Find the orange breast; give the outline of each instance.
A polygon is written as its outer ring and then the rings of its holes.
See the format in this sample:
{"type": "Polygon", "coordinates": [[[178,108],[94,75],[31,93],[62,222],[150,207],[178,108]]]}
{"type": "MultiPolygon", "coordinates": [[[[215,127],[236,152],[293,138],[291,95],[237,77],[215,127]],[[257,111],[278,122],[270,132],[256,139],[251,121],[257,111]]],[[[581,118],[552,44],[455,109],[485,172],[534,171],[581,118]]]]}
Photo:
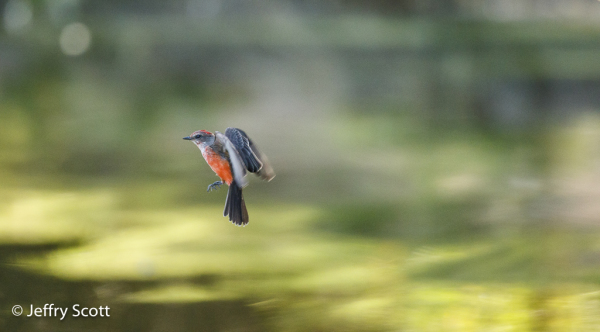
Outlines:
{"type": "Polygon", "coordinates": [[[201,151],[204,158],[213,171],[227,184],[230,185],[233,180],[231,169],[228,161],[220,156],[217,152],[216,154],[211,148],[207,148],[201,151]]]}

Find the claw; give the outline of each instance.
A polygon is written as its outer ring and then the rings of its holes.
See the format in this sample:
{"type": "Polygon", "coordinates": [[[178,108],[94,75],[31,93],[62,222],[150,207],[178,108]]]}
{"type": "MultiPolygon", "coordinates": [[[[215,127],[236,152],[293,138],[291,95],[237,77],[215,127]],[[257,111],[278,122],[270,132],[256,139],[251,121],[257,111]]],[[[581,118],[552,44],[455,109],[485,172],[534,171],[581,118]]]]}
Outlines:
{"type": "Polygon", "coordinates": [[[217,181],[208,186],[207,191],[208,192],[210,192],[212,190],[220,189],[220,186],[224,183],[221,181],[217,181]],[[217,187],[219,188],[216,188],[217,187]]]}

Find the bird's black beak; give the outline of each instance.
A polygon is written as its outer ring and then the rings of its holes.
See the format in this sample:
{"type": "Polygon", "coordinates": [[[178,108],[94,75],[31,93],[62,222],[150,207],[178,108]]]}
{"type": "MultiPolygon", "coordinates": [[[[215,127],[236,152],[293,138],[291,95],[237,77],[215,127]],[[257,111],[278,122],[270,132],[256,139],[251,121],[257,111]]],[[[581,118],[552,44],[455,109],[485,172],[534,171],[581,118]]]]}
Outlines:
{"type": "Polygon", "coordinates": [[[191,140],[193,139],[189,136],[182,138],[185,140],[191,140]]]}

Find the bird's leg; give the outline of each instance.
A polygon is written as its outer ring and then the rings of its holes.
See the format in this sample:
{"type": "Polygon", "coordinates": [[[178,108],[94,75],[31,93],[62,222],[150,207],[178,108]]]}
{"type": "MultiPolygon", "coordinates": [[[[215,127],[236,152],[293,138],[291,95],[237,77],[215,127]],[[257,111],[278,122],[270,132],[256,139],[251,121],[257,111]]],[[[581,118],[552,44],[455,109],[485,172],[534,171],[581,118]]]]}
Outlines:
{"type": "Polygon", "coordinates": [[[215,190],[220,188],[220,186],[224,184],[223,183],[222,181],[216,181],[208,186],[207,191],[208,192],[212,191],[210,190],[215,190]],[[217,187],[219,188],[216,188],[217,187]]]}

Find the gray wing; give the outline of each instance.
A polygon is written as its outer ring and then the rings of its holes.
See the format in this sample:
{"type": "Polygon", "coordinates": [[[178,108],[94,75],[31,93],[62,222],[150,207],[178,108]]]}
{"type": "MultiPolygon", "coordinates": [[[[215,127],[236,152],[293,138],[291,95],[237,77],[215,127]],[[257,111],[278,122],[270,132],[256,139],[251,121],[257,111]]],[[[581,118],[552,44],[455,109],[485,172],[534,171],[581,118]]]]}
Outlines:
{"type": "Polygon", "coordinates": [[[256,146],[242,129],[228,127],[225,134],[236,148],[239,153],[243,163],[248,171],[256,174],[263,179],[269,181],[276,176],[266,156],[260,152],[256,146]]]}
{"type": "Polygon", "coordinates": [[[233,175],[233,177],[237,185],[241,188],[245,187],[247,185],[247,181],[245,177],[246,173],[246,169],[239,154],[237,149],[227,137],[219,132],[215,131],[216,139],[223,143],[224,148],[228,152],[233,175]]]}
{"type": "Polygon", "coordinates": [[[225,135],[231,142],[235,147],[239,153],[243,163],[247,170],[252,173],[256,173],[262,168],[262,164],[258,158],[254,153],[250,147],[250,142],[247,136],[244,132],[239,129],[230,127],[226,129],[225,135]]]}

